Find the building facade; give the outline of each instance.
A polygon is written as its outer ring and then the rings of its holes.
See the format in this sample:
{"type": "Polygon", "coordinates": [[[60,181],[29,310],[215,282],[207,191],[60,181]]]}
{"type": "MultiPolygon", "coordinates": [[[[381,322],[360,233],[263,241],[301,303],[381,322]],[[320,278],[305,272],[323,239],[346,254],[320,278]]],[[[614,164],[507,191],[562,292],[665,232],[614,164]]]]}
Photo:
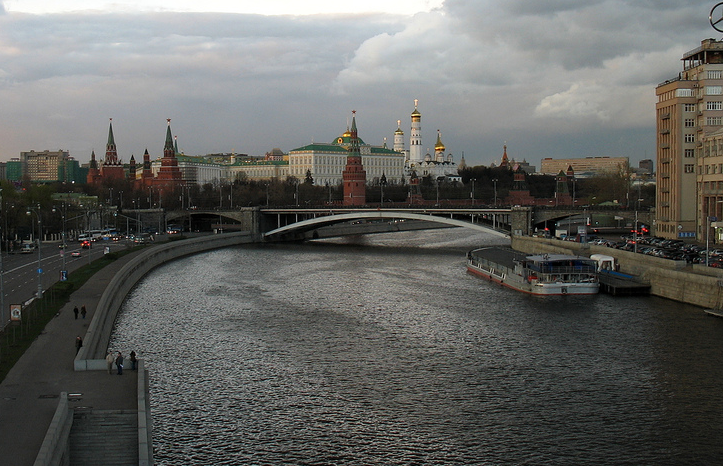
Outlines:
{"type": "Polygon", "coordinates": [[[566,172],[571,166],[578,178],[582,178],[610,173],[615,173],[619,171],[622,165],[627,168],[629,161],[628,157],[612,157],[603,156],[599,157],[569,158],[553,159],[555,158],[542,158],[540,172],[543,174],[556,176],[561,171],[566,172]]]}
{"type": "Polygon", "coordinates": [[[75,178],[80,176],[80,167],[78,162],[65,151],[50,151],[47,150],[40,152],[31,151],[27,152],[21,152],[18,165],[15,158],[8,163],[8,179],[12,181],[17,181],[21,180],[23,176],[27,176],[30,181],[39,183],[58,182],[68,182],[83,181],[75,178]]]}
{"type": "Polygon", "coordinates": [[[721,206],[723,199],[723,161],[718,154],[723,154],[723,146],[719,146],[723,124],[723,42],[711,39],[701,41],[701,46],[684,54],[682,60],[683,68],[677,77],[660,84],[656,89],[656,151],[657,173],[656,204],[656,234],[666,238],[688,238],[703,241],[717,236],[715,222],[722,215],[721,206]]]}
{"type": "MultiPolygon", "coordinates": [[[[315,185],[328,185],[335,186],[341,184],[343,180],[342,173],[347,165],[348,150],[351,146],[352,140],[352,132],[348,129],[331,143],[314,143],[288,151],[288,175],[302,180],[306,178],[307,172],[311,174],[315,185]]],[[[363,165],[366,172],[366,180],[375,184],[384,177],[391,184],[401,183],[405,168],[405,155],[401,153],[383,146],[371,146],[358,137],[357,142],[363,165]]]]}

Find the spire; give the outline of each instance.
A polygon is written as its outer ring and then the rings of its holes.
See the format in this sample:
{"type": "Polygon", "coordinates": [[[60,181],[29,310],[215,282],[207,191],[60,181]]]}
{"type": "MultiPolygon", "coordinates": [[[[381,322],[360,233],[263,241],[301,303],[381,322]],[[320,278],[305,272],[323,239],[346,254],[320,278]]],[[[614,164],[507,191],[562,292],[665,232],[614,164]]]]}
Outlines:
{"type": "Polygon", "coordinates": [[[506,149],[507,149],[506,142],[503,147],[504,147],[503,153],[502,160],[500,164],[500,167],[508,167],[509,163],[508,157],[506,149]]]}
{"type": "Polygon", "coordinates": [[[359,147],[358,133],[355,119],[355,115],[356,111],[354,109],[352,112],[352,123],[350,131],[350,141],[349,156],[355,156],[353,155],[359,156],[360,152],[359,147]]]}
{"type": "Polygon", "coordinates": [[[174,148],[175,154],[179,154],[177,139],[178,139],[176,135],[174,138],[174,148]]]}
{"type": "Polygon", "coordinates": [[[106,153],[103,165],[117,165],[119,164],[116,146],[114,140],[112,124],[112,118],[110,118],[109,128],[108,139],[106,147],[106,153]]]}
{"type": "Polygon", "coordinates": [[[107,146],[115,146],[114,138],[113,134],[112,123],[112,118],[110,118],[109,131],[107,146]]]}
{"type": "Polygon", "coordinates": [[[90,168],[92,169],[96,169],[98,168],[97,164],[96,157],[94,150],[93,149],[91,155],[90,168]]]}
{"type": "Polygon", "coordinates": [[[174,145],[173,144],[173,139],[170,124],[171,119],[169,117],[167,120],[167,131],[166,138],[164,146],[164,157],[167,157],[175,155],[174,145]]]}

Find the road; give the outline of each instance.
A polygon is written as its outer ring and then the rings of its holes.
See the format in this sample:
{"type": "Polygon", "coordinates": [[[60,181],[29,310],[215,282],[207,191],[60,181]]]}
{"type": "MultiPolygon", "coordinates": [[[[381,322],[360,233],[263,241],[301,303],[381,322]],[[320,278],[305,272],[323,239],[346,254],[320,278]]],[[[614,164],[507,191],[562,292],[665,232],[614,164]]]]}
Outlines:
{"type": "MultiPolygon", "coordinates": [[[[42,287],[44,291],[60,279],[60,274],[63,264],[62,250],[58,248],[59,242],[50,242],[41,244],[40,253],[40,267],[38,267],[38,253],[36,249],[31,253],[3,254],[2,258],[4,303],[1,311],[0,322],[5,323],[9,318],[9,304],[21,304],[36,296],[38,289],[38,268],[42,270],[41,279],[42,287]]],[[[105,246],[110,247],[111,252],[125,248],[125,242],[99,241],[94,243],[92,249],[81,249],[79,242],[69,242],[65,252],[66,269],[69,273],[99,257],[104,253],[105,246]],[[72,257],[73,251],[80,251],[81,257],[72,257]]]]}

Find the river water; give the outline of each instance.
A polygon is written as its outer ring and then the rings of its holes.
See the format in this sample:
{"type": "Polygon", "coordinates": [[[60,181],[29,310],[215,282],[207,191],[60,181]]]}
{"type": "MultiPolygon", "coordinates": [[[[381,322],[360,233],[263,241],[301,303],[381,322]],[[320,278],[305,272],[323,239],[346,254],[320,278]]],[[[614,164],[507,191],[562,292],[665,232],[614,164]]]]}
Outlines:
{"type": "Polygon", "coordinates": [[[116,326],[110,349],[139,353],[150,371],[155,459],[157,465],[217,464],[312,465],[473,465],[530,464],[573,465],[626,464],[685,465],[720,464],[723,458],[723,320],[707,316],[700,309],[657,298],[595,296],[531,297],[466,274],[464,259],[468,249],[501,241],[484,235],[453,229],[389,234],[303,244],[256,245],[219,250],[181,259],[152,271],[129,295],[116,326]]]}

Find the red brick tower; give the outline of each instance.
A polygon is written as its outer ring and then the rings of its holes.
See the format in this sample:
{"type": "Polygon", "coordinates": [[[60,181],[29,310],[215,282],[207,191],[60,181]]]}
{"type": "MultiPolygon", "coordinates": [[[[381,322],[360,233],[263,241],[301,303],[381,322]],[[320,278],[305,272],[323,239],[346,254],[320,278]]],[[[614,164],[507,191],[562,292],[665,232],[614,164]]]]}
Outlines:
{"type": "Polygon", "coordinates": [[[112,123],[112,119],[111,117],[110,122],[108,139],[106,147],[106,153],[105,158],[100,168],[100,174],[103,179],[125,179],[125,173],[122,162],[119,160],[113,134],[112,123]]]}
{"type": "Polygon", "coordinates": [[[92,185],[101,183],[101,178],[96,159],[95,151],[92,151],[90,164],[86,182],[92,185]]]}
{"type": "Polygon", "coordinates": [[[360,153],[358,136],[355,118],[355,111],[352,111],[353,116],[351,130],[350,146],[348,147],[348,151],[346,167],[342,173],[344,188],[344,196],[343,205],[352,206],[360,206],[366,204],[366,173],[362,164],[362,158],[360,153]]]}
{"type": "Polygon", "coordinates": [[[133,182],[136,180],[136,168],[137,170],[136,162],[133,154],[131,157],[129,163],[129,170],[128,179],[133,182]]]}
{"type": "Polygon", "coordinates": [[[158,186],[162,192],[170,192],[183,184],[182,174],[178,166],[178,162],[175,156],[175,150],[170,125],[170,119],[168,119],[167,133],[164,148],[163,156],[161,160],[161,166],[156,177],[153,181],[153,186],[158,186]]]}
{"type": "Polygon", "coordinates": [[[139,181],[141,187],[147,187],[152,185],[153,181],[153,175],[151,165],[150,157],[147,148],[144,153],[143,159],[143,163],[140,180],[139,181]]]}

